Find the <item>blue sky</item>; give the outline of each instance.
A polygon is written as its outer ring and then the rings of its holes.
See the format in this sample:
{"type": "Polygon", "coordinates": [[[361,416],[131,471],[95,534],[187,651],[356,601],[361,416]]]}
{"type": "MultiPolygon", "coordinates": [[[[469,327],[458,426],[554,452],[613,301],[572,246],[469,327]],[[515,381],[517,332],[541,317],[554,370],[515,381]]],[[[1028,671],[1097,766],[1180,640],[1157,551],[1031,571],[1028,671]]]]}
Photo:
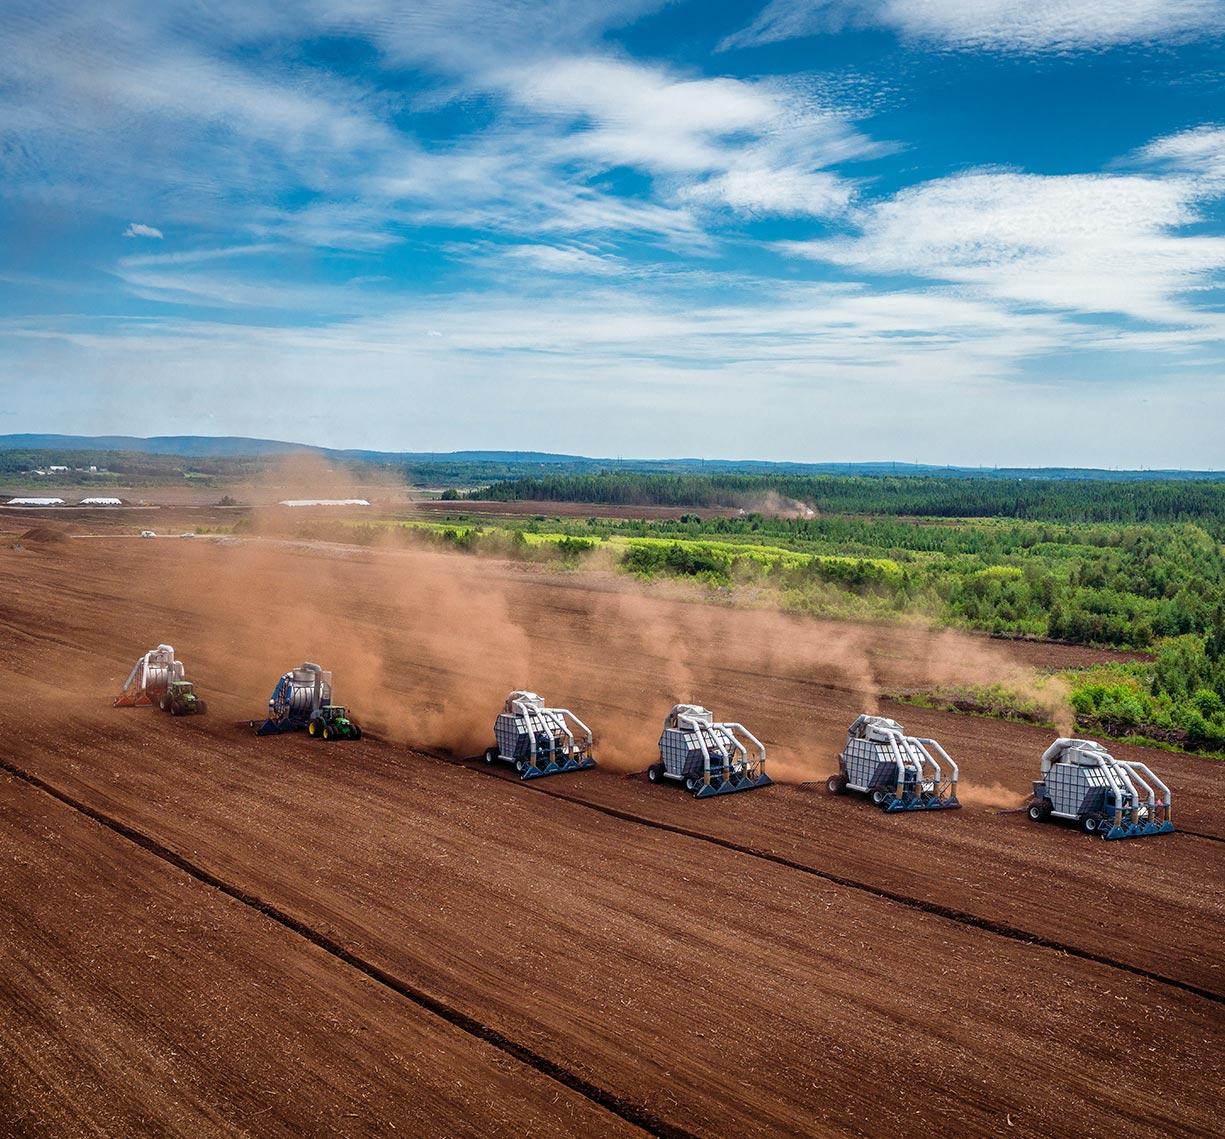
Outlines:
{"type": "Polygon", "coordinates": [[[913,460],[975,464],[1225,467],[1225,0],[775,0],[753,3],[641,0],[486,0],[126,1],[7,0],[0,24],[0,432],[245,434],[387,450],[532,449],[604,455],[913,460]]]}

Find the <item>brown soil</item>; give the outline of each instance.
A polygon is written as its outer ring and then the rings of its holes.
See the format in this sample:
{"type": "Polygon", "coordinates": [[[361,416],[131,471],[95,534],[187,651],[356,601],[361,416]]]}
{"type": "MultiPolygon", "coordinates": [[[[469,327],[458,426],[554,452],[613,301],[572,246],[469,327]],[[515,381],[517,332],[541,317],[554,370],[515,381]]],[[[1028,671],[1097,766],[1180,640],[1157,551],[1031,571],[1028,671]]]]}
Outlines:
{"type": "MultiPolygon", "coordinates": [[[[881,689],[1017,671],[1015,646],[944,634],[868,629],[695,605],[608,582],[507,574],[472,559],[239,544],[72,542],[68,557],[0,550],[0,718],[6,764],[110,823],[106,828],[23,783],[4,786],[0,803],[0,924],[8,955],[0,1033],[0,1108],[32,1102],[15,1133],[363,1132],[604,1132],[636,1123],[659,1134],[1215,1134],[1222,1043],[1222,842],[1190,834],[1112,844],[997,811],[1022,799],[1050,731],[880,704],[881,689]],[[830,772],[848,720],[872,704],[939,739],[961,763],[968,804],[959,812],[898,818],[802,784],[830,772]],[[763,736],[783,786],[705,803],[615,772],[645,768],[669,702],[698,699],[763,736]],[[521,684],[571,706],[595,728],[604,771],[528,783],[425,755],[411,743],[463,754],[486,737],[502,694],[521,684]],[[300,736],[257,739],[235,721],[258,714],[277,674],[307,656],[335,669],[338,695],[373,731],[358,744],[319,745],[300,736]],[[211,713],[188,721],[108,704],[135,656],[162,639],[176,644],[211,713]]],[[[1220,840],[1225,765],[1127,747],[1172,784],[1179,826],[1220,840]]]]}
{"type": "Polygon", "coordinates": [[[45,543],[66,543],[69,539],[69,535],[63,530],[47,527],[34,527],[22,533],[20,537],[24,541],[29,541],[45,543]]]}

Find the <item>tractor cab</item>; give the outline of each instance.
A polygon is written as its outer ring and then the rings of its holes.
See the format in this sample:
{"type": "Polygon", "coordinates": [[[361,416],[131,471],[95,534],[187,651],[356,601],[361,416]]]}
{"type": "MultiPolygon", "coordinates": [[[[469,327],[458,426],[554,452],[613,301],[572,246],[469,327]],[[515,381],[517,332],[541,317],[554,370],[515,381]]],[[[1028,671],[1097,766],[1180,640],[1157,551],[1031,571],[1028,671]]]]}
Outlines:
{"type": "Polygon", "coordinates": [[[184,679],[172,679],[159,699],[159,708],[173,715],[202,715],[207,709],[205,702],[196,695],[193,683],[184,679]]]}
{"type": "Polygon", "coordinates": [[[328,704],[320,707],[312,715],[307,726],[309,735],[327,740],[340,739],[359,739],[361,735],[361,728],[349,718],[346,706],[328,704]]]}

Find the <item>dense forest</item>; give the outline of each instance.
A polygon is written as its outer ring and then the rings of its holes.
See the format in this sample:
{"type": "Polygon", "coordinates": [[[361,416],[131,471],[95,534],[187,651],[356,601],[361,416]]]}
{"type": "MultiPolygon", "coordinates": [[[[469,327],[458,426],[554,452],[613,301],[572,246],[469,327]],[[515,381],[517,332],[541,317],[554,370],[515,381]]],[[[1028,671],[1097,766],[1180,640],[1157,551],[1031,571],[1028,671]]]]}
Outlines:
{"type": "Polygon", "coordinates": [[[823,514],[879,514],[899,516],[958,518],[999,518],[1076,522],[1155,522],[1196,521],[1218,535],[1225,535],[1225,481],[1195,480],[1144,481],[1058,480],[972,478],[709,475],[657,475],[626,472],[525,478],[491,484],[467,495],[473,499],[585,502],[600,504],[757,508],[774,496],[823,514]]]}
{"type": "Polygon", "coordinates": [[[266,468],[268,460],[264,458],[185,458],[177,455],[99,450],[12,449],[0,451],[0,483],[25,486],[36,485],[39,477],[30,473],[39,470],[47,472],[46,479],[60,485],[103,486],[121,483],[125,485],[164,485],[192,477],[220,482],[248,478],[266,468]],[[51,466],[67,466],[69,470],[50,472],[51,466]]]}

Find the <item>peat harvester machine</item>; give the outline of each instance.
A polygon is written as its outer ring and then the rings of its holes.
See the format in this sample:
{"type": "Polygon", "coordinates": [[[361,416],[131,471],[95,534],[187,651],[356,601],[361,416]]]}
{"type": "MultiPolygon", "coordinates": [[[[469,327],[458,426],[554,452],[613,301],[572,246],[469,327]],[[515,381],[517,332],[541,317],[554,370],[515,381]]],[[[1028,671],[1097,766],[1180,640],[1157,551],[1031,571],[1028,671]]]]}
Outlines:
{"type": "Polygon", "coordinates": [[[506,762],[512,764],[522,779],[527,779],[582,770],[594,767],[592,731],[568,709],[546,707],[542,698],[534,692],[514,691],[509,694],[494,724],[495,744],[485,751],[485,763],[506,762]]]}
{"type": "Polygon", "coordinates": [[[173,715],[203,714],[208,710],[205,701],[196,695],[193,684],[185,678],[184,664],[176,658],[173,647],[162,643],[146,653],[136,661],[120,693],[113,701],[113,707],[130,707],[153,705],[173,715]]]}
{"type": "Polygon", "coordinates": [[[766,747],[743,725],[733,722],[716,722],[712,713],[704,707],[691,704],[679,704],[674,706],[665,719],[659,743],[660,760],[647,769],[648,779],[654,783],[670,781],[679,783],[697,799],[750,790],[770,785],[772,781],[765,771],[766,747]]]}
{"type": "Polygon", "coordinates": [[[1116,759],[1099,742],[1060,737],[1044,752],[1040,766],[1040,778],[1033,783],[1033,796],[1026,812],[1033,821],[1044,822],[1054,818],[1075,822],[1084,831],[1110,840],[1166,834],[1175,830],[1171,815],[1172,797],[1169,789],[1144,763],[1116,759]]]}
{"type": "Polygon", "coordinates": [[[849,790],[867,794],[874,804],[888,812],[959,808],[961,804],[957,798],[958,766],[939,743],[933,739],[909,736],[898,722],[883,716],[860,714],[848,730],[846,746],[839,757],[839,771],[828,778],[827,787],[832,794],[842,794],[849,790]]]}
{"type": "Polygon", "coordinates": [[[349,717],[346,707],[332,704],[332,673],[311,662],[305,662],[284,674],[278,681],[268,701],[268,715],[261,725],[251,722],[259,735],[278,734],[291,731],[306,730],[311,737],[327,740],[361,739],[361,728],[349,717]]]}

